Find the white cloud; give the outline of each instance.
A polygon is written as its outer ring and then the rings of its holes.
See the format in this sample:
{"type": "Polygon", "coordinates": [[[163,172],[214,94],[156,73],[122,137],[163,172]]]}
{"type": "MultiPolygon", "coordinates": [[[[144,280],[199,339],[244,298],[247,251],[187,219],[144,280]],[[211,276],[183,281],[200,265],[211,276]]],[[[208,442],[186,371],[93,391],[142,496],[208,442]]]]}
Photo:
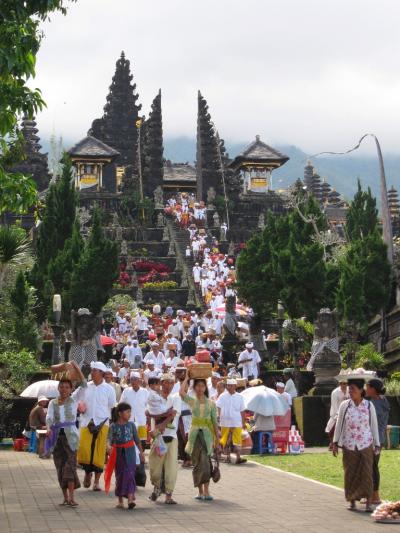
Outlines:
{"type": "Polygon", "coordinates": [[[101,116],[116,60],[123,49],[130,61],[143,109],[147,114],[151,101],[161,86],[163,93],[164,130],[166,135],[196,135],[197,91],[199,87],[207,99],[213,119],[223,137],[234,141],[251,140],[257,132],[267,141],[295,144],[311,152],[323,149],[339,149],[352,144],[365,131],[375,131],[386,151],[399,151],[397,130],[400,123],[400,73],[395,60],[399,55],[400,39],[398,28],[400,4],[393,0],[246,0],[79,0],[69,8],[67,16],[56,15],[44,26],[45,36],[38,58],[36,84],[41,88],[48,107],[38,118],[42,137],[53,131],[71,140],[77,140],[85,134],[94,118],[101,116]]]}

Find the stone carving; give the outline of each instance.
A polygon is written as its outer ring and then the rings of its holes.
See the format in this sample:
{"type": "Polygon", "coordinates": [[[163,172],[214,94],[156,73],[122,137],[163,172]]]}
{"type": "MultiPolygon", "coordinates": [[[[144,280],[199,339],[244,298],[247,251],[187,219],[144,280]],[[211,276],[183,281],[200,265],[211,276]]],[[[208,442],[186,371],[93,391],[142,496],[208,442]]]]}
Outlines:
{"type": "Polygon", "coordinates": [[[335,378],[339,373],[341,368],[341,357],[339,351],[339,344],[337,330],[337,318],[335,313],[326,307],[320,310],[314,324],[314,338],[311,350],[311,357],[306,370],[314,371],[315,377],[315,387],[314,394],[322,395],[329,394],[337,385],[335,378]]]}
{"type": "Polygon", "coordinates": [[[119,218],[117,212],[114,212],[112,216],[112,224],[115,228],[116,227],[120,225],[119,222],[119,218]]]}
{"type": "Polygon", "coordinates": [[[233,241],[230,241],[228,249],[228,256],[234,256],[235,250],[235,246],[233,241]]]}
{"type": "Polygon", "coordinates": [[[214,208],[214,202],[216,198],[216,192],[214,188],[215,187],[210,187],[207,191],[207,205],[208,209],[210,209],[214,208]]]}
{"type": "Polygon", "coordinates": [[[217,211],[215,211],[213,215],[213,224],[215,228],[216,228],[220,227],[220,219],[217,211]]]}
{"type": "Polygon", "coordinates": [[[163,191],[161,186],[159,185],[154,191],[154,198],[155,208],[163,208],[163,191]]]}
{"type": "Polygon", "coordinates": [[[169,247],[167,255],[170,256],[174,256],[175,254],[175,248],[174,241],[170,240],[169,245],[169,247]]]}
{"type": "Polygon", "coordinates": [[[226,241],[227,230],[228,228],[226,223],[224,222],[223,222],[220,227],[220,241],[226,241]]]}
{"type": "Polygon", "coordinates": [[[165,223],[164,213],[160,212],[157,214],[157,227],[164,227],[165,223]]]}
{"type": "Polygon", "coordinates": [[[103,351],[100,340],[100,318],[92,313],[87,308],[82,308],[77,311],[71,310],[71,321],[72,343],[69,358],[77,363],[84,373],[88,374],[90,370],[90,363],[97,360],[97,350],[103,351]]]}
{"type": "Polygon", "coordinates": [[[120,250],[121,255],[123,256],[127,256],[128,252],[127,244],[126,240],[122,240],[120,250]]]}
{"type": "Polygon", "coordinates": [[[169,241],[169,233],[168,226],[164,226],[162,238],[162,241],[165,242],[169,241]]]}
{"type": "Polygon", "coordinates": [[[226,297],[226,311],[224,320],[223,324],[224,332],[224,337],[236,338],[236,330],[238,322],[236,315],[236,295],[232,294],[226,297]]]}
{"type": "Polygon", "coordinates": [[[118,225],[115,229],[115,239],[119,242],[121,242],[123,239],[122,227],[118,225]]]}
{"type": "Polygon", "coordinates": [[[137,290],[136,296],[136,300],[137,306],[139,306],[143,305],[143,294],[142,289],[140,286],[137,290]]]}
{"type": "Polygon", "coordinates": [[[258,227],[259,229],[263,229],[265,225],[265,216],[262,212],[259,216],[258,221],[258,227]]]}

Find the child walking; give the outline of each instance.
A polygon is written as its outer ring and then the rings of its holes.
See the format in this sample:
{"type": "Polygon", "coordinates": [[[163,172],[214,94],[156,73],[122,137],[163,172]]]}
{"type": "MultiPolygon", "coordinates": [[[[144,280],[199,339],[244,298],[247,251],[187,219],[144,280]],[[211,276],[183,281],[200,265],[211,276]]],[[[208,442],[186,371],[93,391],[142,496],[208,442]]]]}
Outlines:
{"type": "Polygon", "coordinates": [[[117,508],[124,508],[124,498],[128,498],[128,508],[132,509],[136,506],[135,499],[135,492],[136,488],[135,479],[136,462],[140,462],[144,463],[144,455],[141,444],[135,424],[129,421],[131,414],[131,407],[128,403],[122,402],[116,406],[115,412],[117,421],[110,425],[108,437],[108,446],[109,458],[105,473],[105,492],[109,492],[112,474],[115,468],[116,485],[115,483],[115,494],[118,498],[117,508]]]}

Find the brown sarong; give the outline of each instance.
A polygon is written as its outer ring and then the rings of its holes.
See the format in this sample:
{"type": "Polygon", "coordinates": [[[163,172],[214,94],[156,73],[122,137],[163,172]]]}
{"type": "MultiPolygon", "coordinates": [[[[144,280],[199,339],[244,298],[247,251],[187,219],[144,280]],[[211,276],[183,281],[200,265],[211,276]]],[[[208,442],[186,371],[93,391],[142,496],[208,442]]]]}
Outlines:
{"type": "Polygon", "coordinates": [[[207,452],[207,446],[203,434],[203,432],[199,429],[196,439],[191,457],[192,461],[193,469],[192,473],[194,486],[197,487],[202,484],[209,483],[211,477],[212,469],[211,461],[209,456],[207,452]]]}
{"type": "Polygon", "coordinates": [[[68,489],[68,482],[74,482],[74,488],[77,489],[81,487],[77,472],[77,463],[76,452],[72,451],[69,445],[65,434],[59,434],[56,445],[53,451],[53,458],[57,473],[59,484],[62,489],[68,489]]]}
{"type": "Polygon", "coordinates": [[[354,451],[343,448],[344,487],[345,491],[345,497],[347,501],[358,501],[364,498],[371,498],[373,491],[373,466],[374,454],[373,447],[371,446],[362,450],[354,450],[354,451]]]}

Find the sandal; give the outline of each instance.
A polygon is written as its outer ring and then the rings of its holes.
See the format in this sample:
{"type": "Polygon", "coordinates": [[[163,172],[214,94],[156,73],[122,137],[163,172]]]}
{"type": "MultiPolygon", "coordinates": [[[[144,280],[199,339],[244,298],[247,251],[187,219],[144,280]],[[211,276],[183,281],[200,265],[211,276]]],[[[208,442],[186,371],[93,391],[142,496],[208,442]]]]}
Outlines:
{"type": "Polygon", "coordinates": [[[132,501],[130,502],[128,502],[128,509],[134,509],[132,508],[136,507],[136,503],[132,501]]]}
{"type": "Polygon", "coordinates": [[[93,491],[98,492],[100,492],[102,490],[99,486],[98,484],[94,484],[93,487],[93,491]]]}
{"type": "Polygon", "coordinates": [[[63,502],[58,505],[61,506],[68,506],[69,504],[70,503],[66,500],[63,501],[63,502]]]}
{"type": "Polygon", "coordinates": [[[153,502],[156,502],[160,494],[158,492],[154,491],[153,491],[149,497],[149,500],[153,502]]]}
{"type": "Polygon", "coordinates": [[[69,506],[74,508],[78,506],[79,504],[77,503],[73,500],[71,500],[68,504],[69,506]]]}
{"type": "Polygon", "coordinates": [[[204,496],[202,495],[198,495],[194,497],[196,498],[194,499],[199,500],[204,500],[204,496]]]}
{"type": "Polygon", "coordinates": [[[207,496],[204,496],[204,500],[207,501],[212,501],[214,500],[213,496],[209,495],[205,495],[207,496]]]}
{"type": "Polygon", "coordinates": [[[124,509],[124,507],[123,503],[118,503],[115,507],[115,508],[120,509],[124,509]]]}
{"type": "Polygon", "coordinates": [[[83,484],[84,488],[90,488],[92,479],[92,473],[86,473],[84,479],[83,484]]]}
{"type": "Polygon", "coordinates": [[[171,498],[171,499],[166,500],[165,503],[167,505],[176,505],[177,503],[176,501],[171,498]]]}
{"type": "Polygon", "coordinates": [[[247,463],[247,459],[241,458],[239,459],[237,459],[235,463],[237,465],[247,463]]]}
{"type": "Polygon", "coordinates": [[[355,511],[357,510],[356,505],[356,504],[353,500],[347,508],[350,511],[355,511]]]}

